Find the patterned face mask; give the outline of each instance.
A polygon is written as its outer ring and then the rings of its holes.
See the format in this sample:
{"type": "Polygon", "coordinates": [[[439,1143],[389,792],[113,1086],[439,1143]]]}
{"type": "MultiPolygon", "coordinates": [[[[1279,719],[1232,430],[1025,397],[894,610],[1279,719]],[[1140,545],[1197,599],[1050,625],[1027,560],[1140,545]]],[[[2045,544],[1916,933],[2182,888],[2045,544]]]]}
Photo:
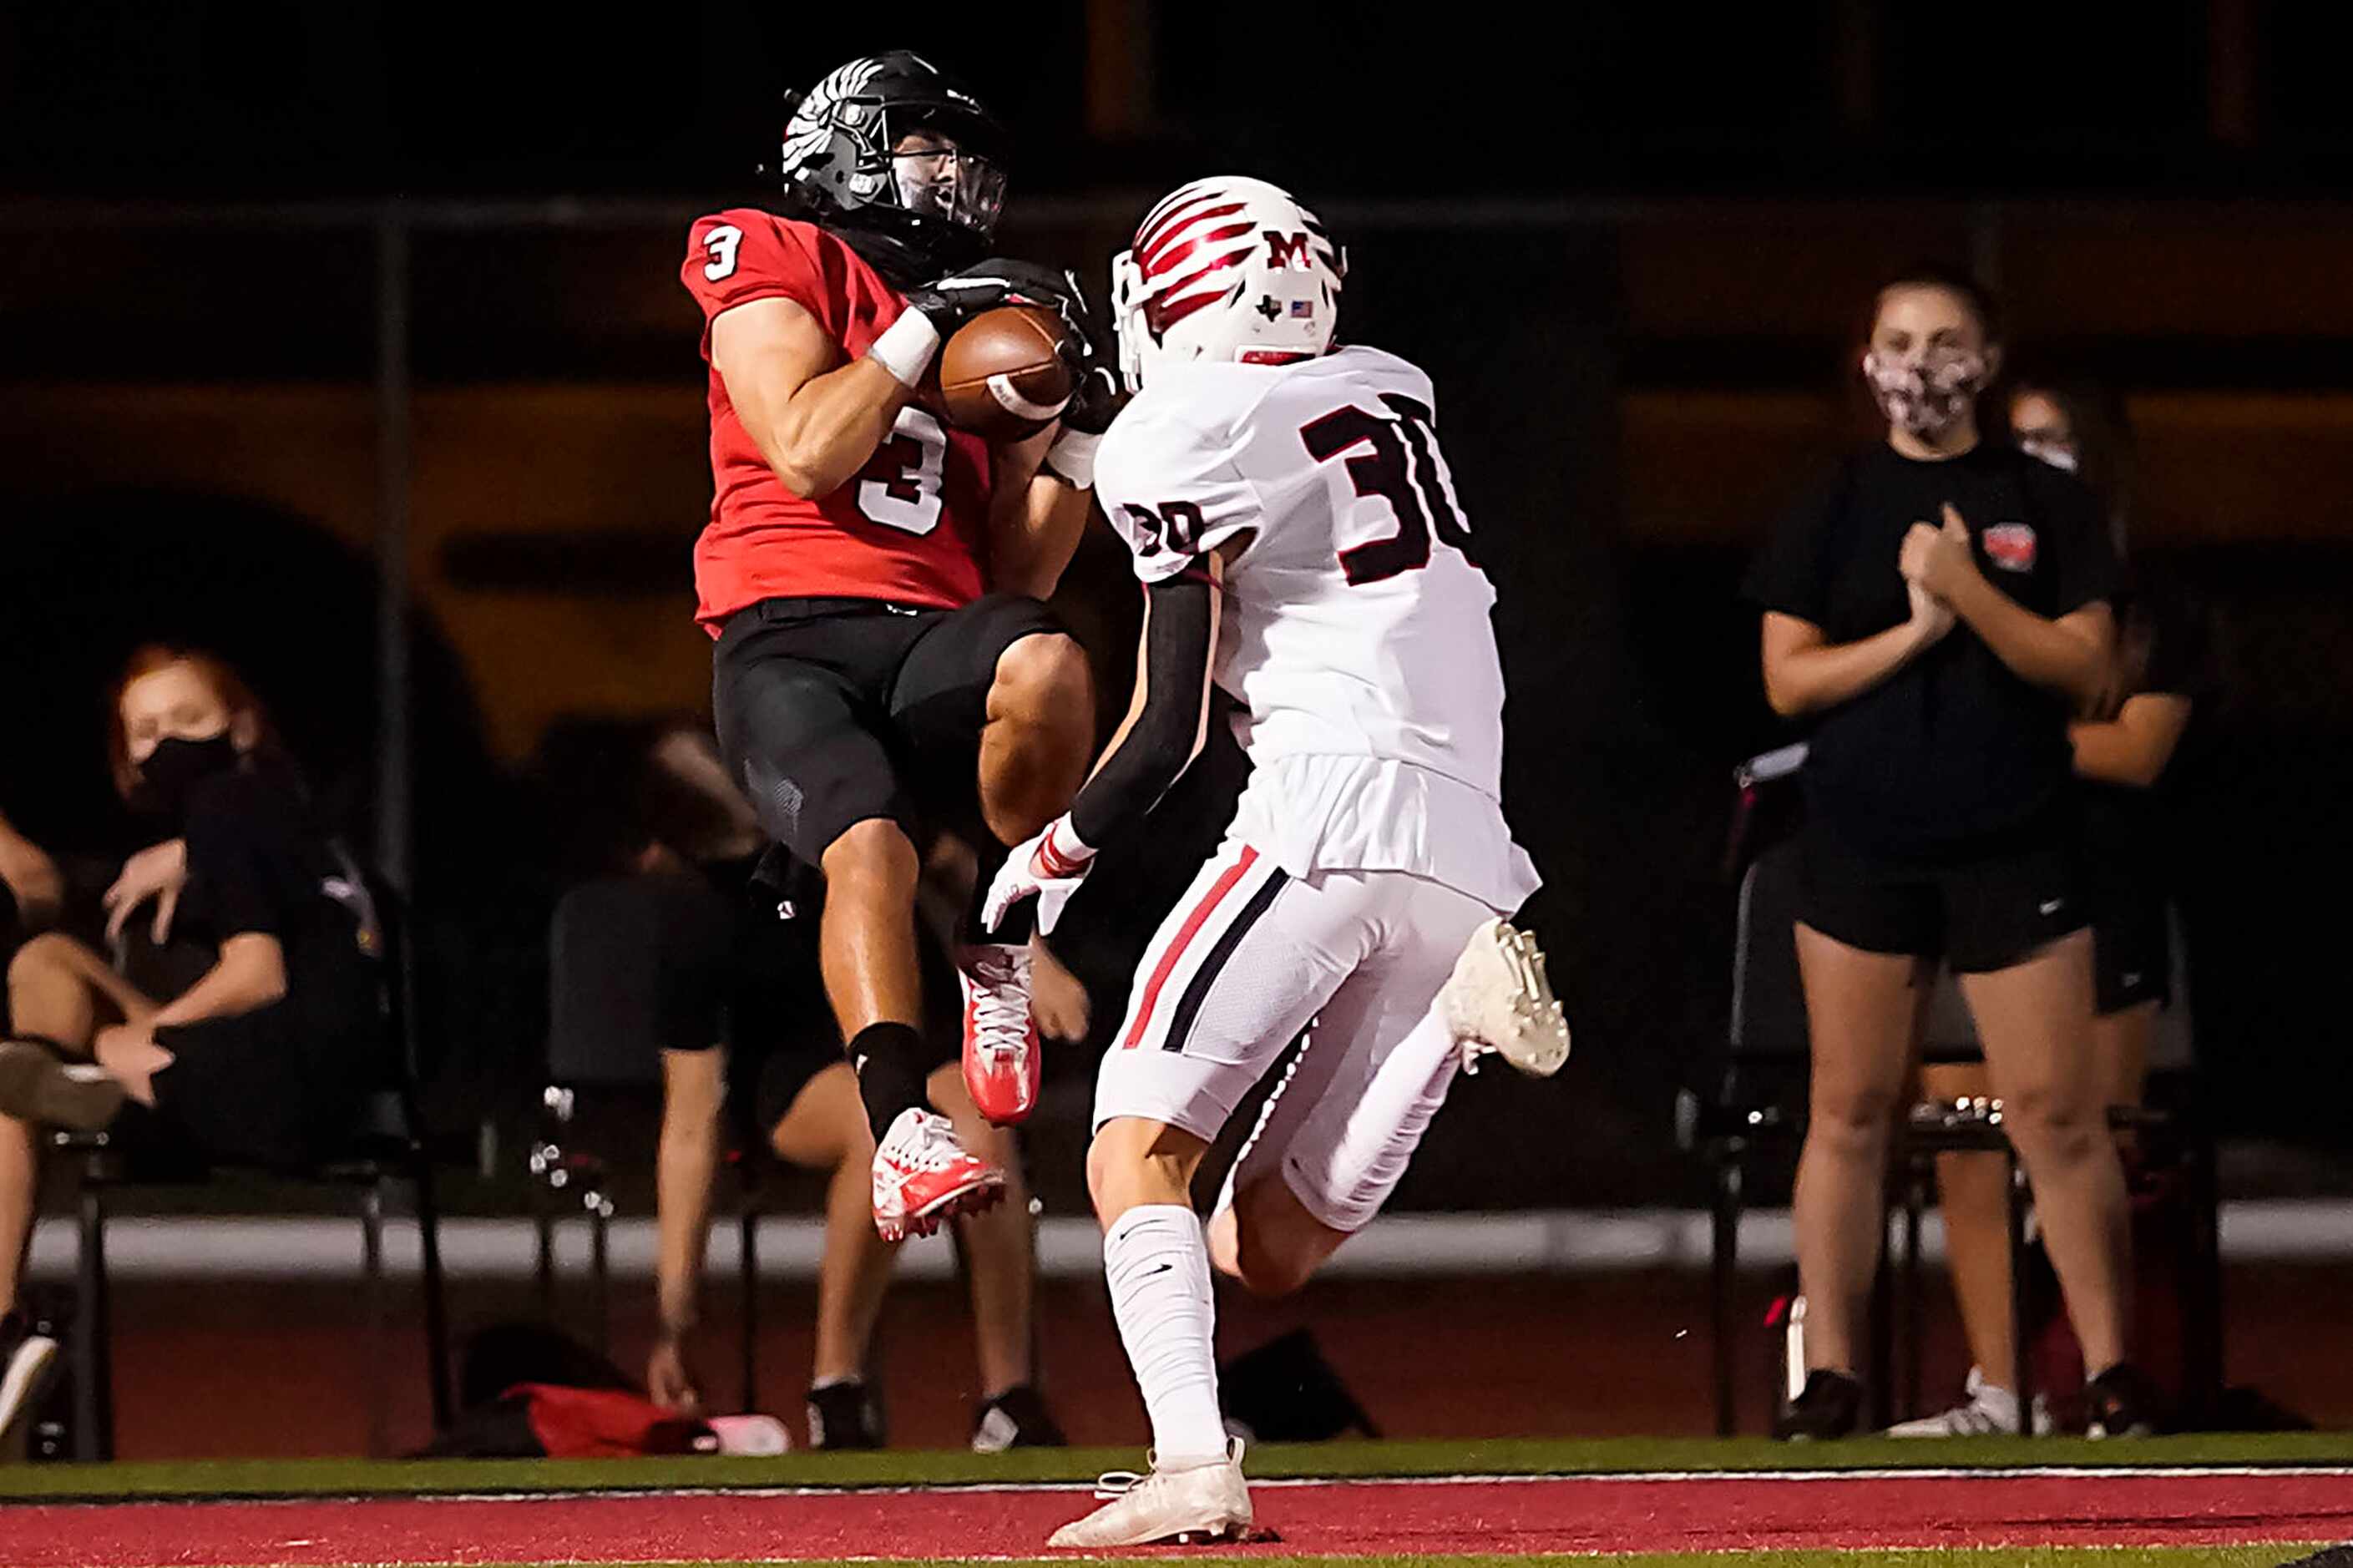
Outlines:
{"type": "Polygon", "coordinates": [[[1937,349],[1897,360],[1873,352],[1865,354],[1862,369],[1878,405],[1889,423],[1925,441],[1938,441],[1965,416],[1989,377],[1984,357],[1966,350],[1937,349]]]}

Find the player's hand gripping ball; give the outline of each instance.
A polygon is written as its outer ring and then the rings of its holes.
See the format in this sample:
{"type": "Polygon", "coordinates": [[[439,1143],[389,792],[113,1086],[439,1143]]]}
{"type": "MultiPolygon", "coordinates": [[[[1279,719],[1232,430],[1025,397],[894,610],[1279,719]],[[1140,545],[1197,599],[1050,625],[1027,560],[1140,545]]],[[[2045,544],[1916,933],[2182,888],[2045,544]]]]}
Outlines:
{"type": "Polygon", "coordinates": [[[1017,442],[1035,434],[1062,414],[1076,389],[1068,325],[1054,310],[1029,304],[1007,304],[977,313],[945,341],[937,361],[940,407],[951,425],[996,443],[1017,442]]]}

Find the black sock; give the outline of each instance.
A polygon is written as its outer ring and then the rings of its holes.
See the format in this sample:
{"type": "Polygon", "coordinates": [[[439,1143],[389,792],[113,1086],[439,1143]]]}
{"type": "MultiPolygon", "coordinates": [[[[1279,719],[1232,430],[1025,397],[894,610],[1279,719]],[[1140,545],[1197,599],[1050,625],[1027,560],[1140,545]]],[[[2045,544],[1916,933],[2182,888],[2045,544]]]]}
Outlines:
{"type": "Polygon", "coordinates": [[[907,1110],[926,1107],[923,1039],[915,1026],[885,1021],[864,1027],[849,1044],[849,1056],[857,1073],[860,1095],[877,1143],[882,1142],[893,1122],[907,1110]]]}

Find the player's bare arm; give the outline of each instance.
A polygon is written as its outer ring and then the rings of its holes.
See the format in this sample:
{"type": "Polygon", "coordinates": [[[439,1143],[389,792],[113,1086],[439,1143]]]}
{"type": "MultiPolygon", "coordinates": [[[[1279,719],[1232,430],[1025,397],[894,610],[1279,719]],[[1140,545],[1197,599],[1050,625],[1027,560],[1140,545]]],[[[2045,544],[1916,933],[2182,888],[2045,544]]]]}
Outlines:
{"type": "Polygon", "coordinates": [[[1039,930],[1051,932],[1062,906],[1103,846],[1134,829],[1198,757],[1206,740],[1226,574],[1229,560],[1247,544],[1238,537],[1208,552],[1180,574],[1149,584],[1137,658],[1136,683],[1128,714],[1069,812],[1010,853],[991,887],[983,919],[993,929],[1018,902],[1037,897],[1039,930]]]}
{"type": "Polygon", "coordinates": [[[1077,548],[1092,505],[1091,489],[1080,486],[1047,464],[1048,455],[1063,435],[1059,423],[997,454],[997,479],[989,522],[991,588],[1042,599],[1051,596],[1077,548]]]}
{"type": "Polygon", "coordinates": [[[790,299],[754,300],[722,312],[711,323],[711,358],[744,426],[786,489],[804,500],[829,494],[866,466],[914,393],[872,355],[849,360],[807,310],[790,299]]]}

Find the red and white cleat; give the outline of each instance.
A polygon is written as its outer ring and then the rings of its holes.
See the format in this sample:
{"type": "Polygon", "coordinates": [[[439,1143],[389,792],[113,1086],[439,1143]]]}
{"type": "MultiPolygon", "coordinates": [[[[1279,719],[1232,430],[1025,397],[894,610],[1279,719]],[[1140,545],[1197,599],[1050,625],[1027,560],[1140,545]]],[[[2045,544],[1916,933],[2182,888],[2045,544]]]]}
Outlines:
{"type": "Polygon", "coordinates": [[[998,1168],[967,1152],[957,1140],[947,1118],[913,1108],[899,1116],[878,1148],[872,1164],[872,1196],[877,1231],[886,1242],[898,1242],[910,1235],[929,1236],[953,1216],[983,1211],[1002,1199],[1006,1177],[998,1168]]]}
{"type": "Polygon", "coordinates": [[[1030,956],[1026,945],[986,945],[965,948],[959,969],[964,998],[963,1073],[966,1088],[978,1110],[994,1125],[1011,1126],[1027,1120],[1037,1106],[1042,1070],[1040,1042],[1031,1008],[1030,956]]]}

